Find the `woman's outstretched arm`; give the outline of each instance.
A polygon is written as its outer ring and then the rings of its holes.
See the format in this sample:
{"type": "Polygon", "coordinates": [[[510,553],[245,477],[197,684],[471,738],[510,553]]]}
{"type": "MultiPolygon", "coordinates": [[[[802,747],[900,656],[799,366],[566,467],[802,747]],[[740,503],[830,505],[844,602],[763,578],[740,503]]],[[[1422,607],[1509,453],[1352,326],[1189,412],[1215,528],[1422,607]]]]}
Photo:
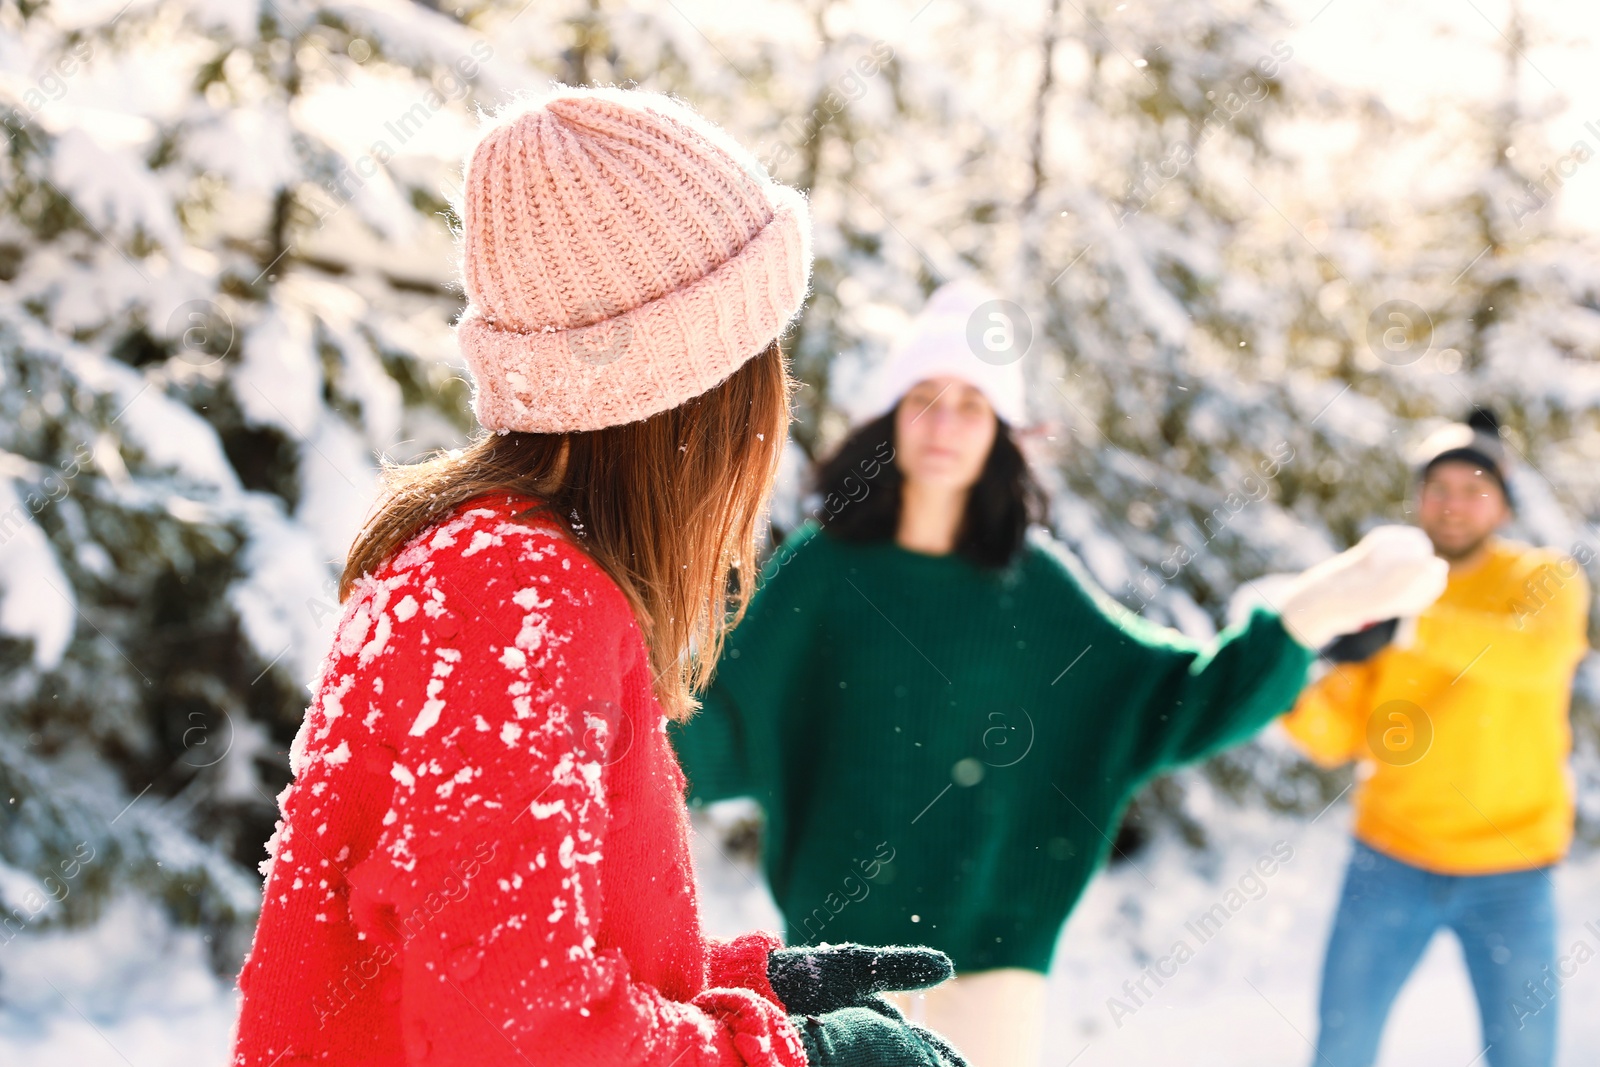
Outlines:
{"type": "Polygon", "coordinates": [[[1315,655],[1287,630],[1276,612],[1260,608],[1210,642],[1199,641],[1136,615],[1104,593],[1076,560],[1048,538],[1041,538],[1059,595],[1066,643],[1085,651],[1061,697],[1079,713],[1093,713],[1108,732],[1106,759],[1131,785],[1167,767],[1197,760],[1250,736],[1294,703],[1315,655]],[[1075,706],[1091,697],[1098,705],[1091,710],[1075,706]]]}

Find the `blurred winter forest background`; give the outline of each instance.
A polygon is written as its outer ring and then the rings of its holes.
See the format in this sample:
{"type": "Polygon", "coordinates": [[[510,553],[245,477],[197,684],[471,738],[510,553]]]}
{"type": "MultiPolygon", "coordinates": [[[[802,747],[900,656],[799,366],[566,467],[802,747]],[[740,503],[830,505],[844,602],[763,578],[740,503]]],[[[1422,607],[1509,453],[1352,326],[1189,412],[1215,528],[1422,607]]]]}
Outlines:
{"type": "MultiPolygon", "coordinates": [[[[378,455],[404,460],[468,439],[467,388],[449,329],[464,301],[453,268],[450,199],[479,109],[555,81],[641,86],[680,94],[752,147],[774,175],[809,192],[816,226],[815,292],[790,345],[803,389],[774,526],[791,529],[809,506],[800,473],[842,433],[865,372],[936,283],[975,270],[1027,312],[1032,447],[1052,485],[1056,530],[1109,592],[1146,615],[1202,637],[1216,631],[1244,579],[1302,567],[1406,512],[1407,447],[1475,402],[1496,407],[1516,454],[1517,536],[1595,558],[1600,501],[1600,97],[1594,82],[1594,14],[1562,3],[1191,0],[660,0],[8,0],[0,11],[0,555],[0,1048],[9,1062],[199,1062],[222,1062],[232,975],[248,942],[288,749],[338,610],[334,575],[374,492],[378,455]]],[[[1118,838],[1127,862],[1199,871],[1252,819],[1336,829],[1350,772],[1318,772],[1272,735],[1147,789],[1118,838]]],[[[1600,842],[1600,693],[1586,664],[1574,701],[1582,861],[1600,842]]],[[[1128,933],[1095,941],[1127,954],[1115,982],[1141,966],[1128,933]]],[[[1324,927],[1291,930],[1312,970],[1324,927]]],[[[1108,992],[1087,981],[1078,995],[1088,1015],[1108,992]]]]}

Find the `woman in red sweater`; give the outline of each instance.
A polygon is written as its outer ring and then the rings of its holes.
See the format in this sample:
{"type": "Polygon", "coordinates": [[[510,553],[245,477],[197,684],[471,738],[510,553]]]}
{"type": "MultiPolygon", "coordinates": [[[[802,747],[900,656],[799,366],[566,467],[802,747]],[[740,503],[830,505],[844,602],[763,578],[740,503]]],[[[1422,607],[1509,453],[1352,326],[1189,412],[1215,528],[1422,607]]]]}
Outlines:
{"type": "Polygon", "coordinates": [[[456,330],[474,382],[473,409],[487,433],[466,449],[389,471],[388,491],[350,552],[341,587],[345,608],[290,757],[295,781],[282,793],[258,930],[243,971],[234,1063],[242,1067],[309,1065],[758,1065],[940,1065],[960,1058],[871,993],[938,982],[949,966],[938,954],[779,951],[771,934],[714,944],[702,935],[688,853],[683,778],[664,736],[667,719],[683,719],[722,642],[731,569],[752,573],[752,550],[788,421],[790,381],[777,338],[803,302],[811,261],[807,205],[690,109],[661,97],[614,90],[562,90],[544,99],[518,101],[490,119],[466,166],[461,269],[470,304],[456,330]]]}

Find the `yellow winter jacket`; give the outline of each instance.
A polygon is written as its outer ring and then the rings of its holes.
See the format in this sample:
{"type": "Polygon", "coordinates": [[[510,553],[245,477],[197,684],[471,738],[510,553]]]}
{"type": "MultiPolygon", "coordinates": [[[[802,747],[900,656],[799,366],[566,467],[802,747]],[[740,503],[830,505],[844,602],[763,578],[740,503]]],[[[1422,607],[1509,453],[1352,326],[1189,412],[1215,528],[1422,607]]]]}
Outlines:
{"type": "Polygon", "coordinates": [[[1407,649],[1391,645],[1365,663],[1336,665],[1306,690],[1281,722],[1313,759],[1326,767],[1359,759],[1355,835],[1370,847],[1409,864],[1446,874],[1481,874],[1544,866],[1563,858],[1572,840],[1574,789],[1568,762],[1571,745],[1569,703],[1573,671],[1586,652],[1589,585],[1578,562],[1555,551],[1497,539],[1485,560],[1451,576],[1440,600],[1416,621],[1414,639],[1407,649]]]}

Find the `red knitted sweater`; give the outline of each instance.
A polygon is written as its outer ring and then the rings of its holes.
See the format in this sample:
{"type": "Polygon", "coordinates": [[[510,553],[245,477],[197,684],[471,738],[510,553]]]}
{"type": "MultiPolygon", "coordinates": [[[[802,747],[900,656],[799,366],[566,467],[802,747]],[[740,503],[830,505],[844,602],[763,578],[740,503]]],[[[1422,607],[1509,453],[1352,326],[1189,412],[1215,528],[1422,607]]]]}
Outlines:
{"type": "Polygon", "coordinates": [[[283,816],[269,845],[263,912],[239,982],[243,1000],[233,1060],[240,1067],[301,1065],[628,1065],[804,1067],[799,1038],[765,976],[771,934],[712,944],[702,935],[688,852],[683,776],[668,744],[641,632],[617,585],[552,523],[512,518],[535,501],[501,494],[471,500],[417,536],[360,583],[347,603],[290,758],[295,781],[279,797],[283,816]]]}

